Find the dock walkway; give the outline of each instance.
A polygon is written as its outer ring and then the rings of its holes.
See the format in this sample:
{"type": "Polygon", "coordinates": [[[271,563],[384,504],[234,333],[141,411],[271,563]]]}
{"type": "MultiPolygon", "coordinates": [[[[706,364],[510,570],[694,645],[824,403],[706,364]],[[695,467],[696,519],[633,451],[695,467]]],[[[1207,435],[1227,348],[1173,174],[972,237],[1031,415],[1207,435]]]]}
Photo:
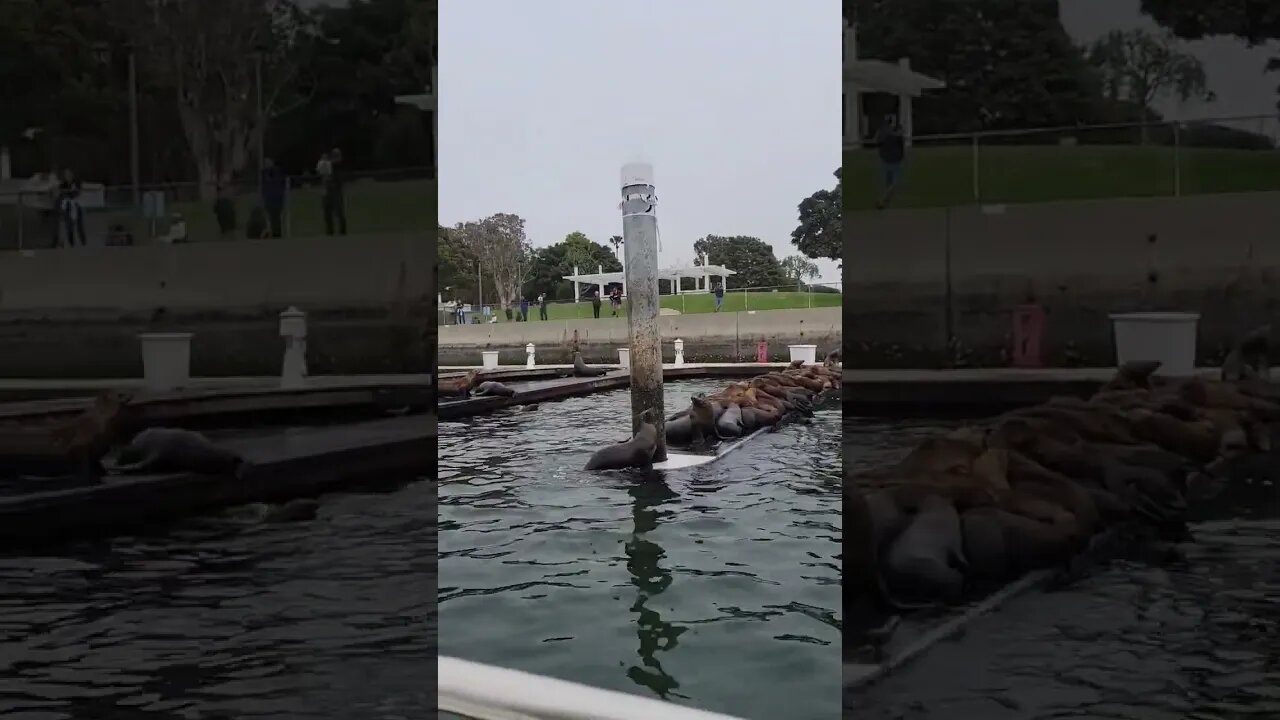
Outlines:
{"type": "Polygon", "coordinates": [[[0,542],[4,544],[64,540],[72,537],[110,533],[224,506],[253,502],[271,502],[315,495],[325,491],[425,474],[434,465],[437,424],[434,415],[418,415],[330,427],[307,427],[211,434],[219,443],[242,454],[252,466],[242,479],[214,475],[178,474],[109,476],[99,483],[87,485],[55,480],[0,481],[0,542]]]}

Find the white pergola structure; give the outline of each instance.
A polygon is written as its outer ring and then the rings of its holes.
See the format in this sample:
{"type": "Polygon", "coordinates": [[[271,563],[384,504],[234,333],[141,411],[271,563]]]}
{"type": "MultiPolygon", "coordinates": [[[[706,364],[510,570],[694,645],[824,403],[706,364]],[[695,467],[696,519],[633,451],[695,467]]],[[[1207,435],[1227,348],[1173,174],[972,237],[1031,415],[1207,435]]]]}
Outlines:
{"type": "MultiPolygon", "coordinates": [[[[710,291],[712,278],[726,279],[737,272],[722,266],[710,265],[693,265],[658,270],[659,279],[671,281],[675,290],[675,294],[685,294],[706,293],[710,291]],[[697,285],[697,290],[682,291],[680,281],[684,278],[695,278],[697,285]]],[[[605,285],[617,283],[621,284],[625,296],[626,286],[625,271],[614,272],[576,273],[562,278],[574,282],[574,293],[575,303],[580,297],[580,285],[597,285],[603,298],[605,285]]]]}
{"type": "Polygon", "coordinates": [[[433,64],[430,92],[422,94],[397,96],[396,103],[415,107],[432,115],[433,147],[433,159],[438,151],[437,138],[437,93],[438,83],[437,68],[433,64]]]}
{"type": "Polygon", "coordinates": [[[845,146],[859,148],[865,136],[866,119],[862,111],[862,94],[871,92],[892,94],[898,96],[899,116],[906,144],[911,146],[913,134],[913,100],[925,91],[946,88],[944,81],[911,71],[909,58],[901,58],[896,64],[875,59],[860,59],[857,54],[856,25],[844,20],[844,58],[845,146]]]}

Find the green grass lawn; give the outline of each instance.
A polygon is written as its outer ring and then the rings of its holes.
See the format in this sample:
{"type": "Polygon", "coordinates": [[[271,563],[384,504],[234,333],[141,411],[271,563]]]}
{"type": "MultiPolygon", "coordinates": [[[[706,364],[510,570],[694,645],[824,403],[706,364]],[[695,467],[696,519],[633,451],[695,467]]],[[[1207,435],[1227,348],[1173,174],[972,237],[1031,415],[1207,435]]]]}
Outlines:
{"type": "MultiPolygon", "coordinates": [[[[901,183],[892,205],[899,207],[918,207],[988,203],[1018,203],[1087,198],[1163,196],[1174,195],[1175,151],[1170,147],[1114,146],[993,146],[982,146],[978,155],[978,186],[980,197],[975,199],[973,150],[967,146],[909,149],[901,183]]],[[[1178,151],[1182,195],[1280,190],[1280,151],[1184,148],[1178,151]]],[[[846,151],[843,165],[844,208],[855,210],[872,209],[881,191],[880,166],[874,150],[846,151]]]]}
{"type": "MultiPolygon", "coordinates": [[[[427,231],[436,227],[436,182],[432,180],[379,181],[361,180],[349,183],[345,189],[345,207],[349,234],[427,231]]],[[[284,218],[288,237],[322,236],[325,232],[320,187],[291,189],[288,197],[284,218]]],[[[172,203],[166,210],[170,212],[181,212],[186,220],[189,240],[194,242],[220,239],[212,203],[199,201],[172,203]]],[[[244,238],[250,210],[260,202],[256,192],[249,192],[236,198],[236,238],[244,238]]],[[[113,214],[112,222],[128,222],[137,237],[145,236],[145,221],[138,219],[130,220],[128,211],[113,214]]]]}
{"type": "MultiPolygon", "coordinates": [[[[777,292],[726,292],[722,312],[788,309],[815,307],[839,307],[843,295],[832,293],[777,292]]],[[[666,296],[660,296],[660,307],[676,310],[682,314],[709,313],[714,311],[714,297],[709,294],[666,296]]],[[[586,319],[594,317],[590,300],[577,303],[554,303],[548,305],[548,320],[586,319]]],[[[612,318],[612,308],[607,300],[601,300],[601,318],[612,318]]],[[[530,321],[538,321],[538,306],[531,305],[529,311],[530,321]]],[[[625,317],[626,301],[618,312],[618,316],[625,317]]],[[[498,322],[507,322],[505,314],[499,311],[498,322]]]]}

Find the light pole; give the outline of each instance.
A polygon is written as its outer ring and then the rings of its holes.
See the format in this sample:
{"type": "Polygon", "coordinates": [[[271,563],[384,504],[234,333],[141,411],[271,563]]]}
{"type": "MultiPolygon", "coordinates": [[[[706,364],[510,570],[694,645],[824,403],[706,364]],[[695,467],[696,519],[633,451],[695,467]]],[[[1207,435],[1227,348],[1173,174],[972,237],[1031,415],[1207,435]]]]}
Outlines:
{"type": "Polygon", "coordinates": [[[265,47],[259,46],[255,48],[254,57],[255,86],[256,96],[257,151],[258,195],[262,197],[264,188],[263,179],[265,163],[265,139],[266,127],[264,115],[263,96],[262,64],[265,47]]]}
{"type": "MultiPolygon", "coordinates": [[[[131,198],[134,209],[141,207],[140,190],[140,169],[137,84],[136,45],[131,41],[127,42],[128,55],[128,90],[130,125],[130,152],[131,198]]],[[[108,43],[99,42],[91,46],[96,62],[109,68],[112,56],[111,47],[108,43]]]]}

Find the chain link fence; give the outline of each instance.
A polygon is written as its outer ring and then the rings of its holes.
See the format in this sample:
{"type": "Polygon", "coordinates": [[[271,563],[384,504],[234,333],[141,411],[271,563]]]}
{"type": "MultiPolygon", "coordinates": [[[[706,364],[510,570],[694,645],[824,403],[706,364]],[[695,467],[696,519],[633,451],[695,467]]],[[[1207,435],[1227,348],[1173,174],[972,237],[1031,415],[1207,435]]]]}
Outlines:
{"type": "MultiPolygon", "coordinates": [[[[842,306],[841,282],[727,289],[721,299],[708,290],[687,291],[659,296],[661,313],[665,315],[724,312],[750,312],[785,309],[804,309],[842,306]]],[[[606,295],[601,295],[598,304],[589,299],[548,301],[544,309],[535,296],[527,299],[527,305],[517,300],[508,307],[493,303],[473,303],[461,298],[441,297],[438,306],[438,321],[439,325],[552,321],[603,318],[626,318],[627,306],[624,295],[620,303],[615,303],[606,295]]]]}
{"type": "Polygon", "coordinates": [[[1142,197],[1280,190],[1280,116],[1273,114],[1178,121],[1059,127],[963,134],[917,136],[911,139],[896,189],[886,197],[886,173],[874,146],[846,148],[843,176],[846,208],[868,209],[883,201],[895,207],[949,206],[1120,197],[1142,197]]]}
{"type": "Polygon", "coordinates": [[[55,181],[44,175],[25,180],[0,182],[0,250],[27,250],[82,245],[93,246],[128,245],[164,242],[203,242],[335,234],[377,234],[431,230],[436,224],[436,187],[433,168],[417,167],[386,171],[346,173],[340,201],[326,196],[319,175],[283,176],[281,184],[264,192],[256,180],[221,188],[203,188],[195,182],[113,186],[84,182],[74,202],[68,202],[55,181]]]}

